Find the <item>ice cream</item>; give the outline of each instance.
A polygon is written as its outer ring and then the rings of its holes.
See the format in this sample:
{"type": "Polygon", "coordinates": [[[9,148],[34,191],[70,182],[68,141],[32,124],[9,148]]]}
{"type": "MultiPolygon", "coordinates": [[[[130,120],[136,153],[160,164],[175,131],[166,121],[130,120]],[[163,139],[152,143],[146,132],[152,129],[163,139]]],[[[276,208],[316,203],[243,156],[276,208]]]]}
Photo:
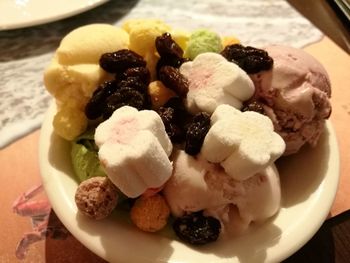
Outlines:
{"type": "Polygon", "coordinates": [[[106,175],[101,166],[97,153],[97,147],[94,141],[94,132],[95,131],[91,130],[78,137],[72,144],[71,157],[74,171],[78,178],[80,182],[84,181],[92,177],[102,176],[106,176],[106,175]]]}
{"type": "Polygon", "coordinates": [[[53,123],[55,132],[67,140],[72,140],[85,131],[88,123],[84,112],[84,108],[97,86],[105,80],[111,78],[99,65],[99,61],[100,57],[103,53],[115,51],[128,47],[129,43],[129,36],[123,29],[105,24],[92,24],[75,29],[64,37],[61,42],[50,65],[46,69],[44,75],[44,83],[46,88],[56,99],[58,106],[58,110],[53,123]]]}
{"type": "Polygon", "coordinates": [[[216,33],[207,29],[198,29],[191,34],[187,43],[187,46],[185,52],[185,57],[187,57],[191,59],[192,60],[197,56],[202,53],[209,52],[213,52],[217,53],[221,51],[222,47],[222,44],[220,36],[216,33]]]}
{"type": "Polygon", "coordinates": [[[296,153],[305,144],[309,144],[315,146],[323,130],[325,121],[331,114],[331,105],[329,99],[331,95],[331,84],[327,73],[322,65],[312,56],[302,50],[290,47],[273,45],[265,48],[274,61],[271,86],[269,84],[268,75],[262,76],[262,81],[257,93],[258,100],[262,101],[264,110],[274,123],[275,129],[283,138],[286,143],[286,148],[285,155],[296,153]]]}
{"type": "Polygon", "coordinates": [[[174,29],[171,31],[171,35],[174,40],[182,49],[183,50],[185,50],[187,46],[187,43],[189,39],[191,34],[188,32],[184,30],[178,29],[174,29]]]}
{"type": "Polygon", "coordinates": [[[135,19],[126,21],[123,25],[124,30],[129,33],[130,41],[129,48],[135,52],[143,56],[150,52],[155,51],[155,39],[159,36],[166,32],[170,32],[172,28],[161,20],[157,19],[135,19]]]}
{"type": "Polygon", "coordinates": [[[246,229],[251,222],[264,220],[272,216],[279,210],[281,194],[280,189],[278,172],[274,165],[269,166],[248,179],[243,181],[238,181],[226,174],[222,167],[207,161],[200,155],[195,158],[180,150],[175,153],[173,157],[174,166],[173,175],[166,184],[163,192],[172,212],[175,216],[180,217],[187,213],[204,210],[204,214],[213,216],[220,220],[225,228],[236,233],[241,232],[246,229]],[[240,227],[235,229],[231,226],[240,227]],[[238,214],[234,213],[236,208],[238,214]]]}

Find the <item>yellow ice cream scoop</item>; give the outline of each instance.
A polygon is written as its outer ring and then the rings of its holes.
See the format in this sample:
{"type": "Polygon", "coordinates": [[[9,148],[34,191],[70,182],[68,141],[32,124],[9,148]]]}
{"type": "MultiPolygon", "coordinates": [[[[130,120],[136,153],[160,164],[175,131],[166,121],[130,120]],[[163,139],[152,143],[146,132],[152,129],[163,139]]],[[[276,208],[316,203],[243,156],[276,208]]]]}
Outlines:
{"type": "Polygon", "coordinates": [[[58,109],[53,122],[55,132],[67,140],[72,140],[83,132],[84,132],[87,126],[87,119],[84,113],[84,109],[86,104],[99,84],[112,77],[99,66],[99,61],[102,54],[116,51],[129,47],[129,35],[124,29],[106,24],[90,24],[92,25],[82,26],[72,31],[63,38],[50,64],[46,69],[44,73],[44,83],[46,88],[55,98],[58,105],[58,109]]]}
{"type": "Polygon", "coordinates": [[[152,50],[155,50],[155,39],[159,36],[166,32],[171,32],[171,27],[166,24],[161,20],[155,19],[135,19],[133,20],[129,20],[124,23],[122,27],[125,31],[129,33],[129,42],[130,40],[129,48],[140,55],[144,56],[152,50]]]}
{"type": "Polygon", "coordinates": [[[181,50],[186,50],[188,41],[190,37],[190,33],[186,31],[178,29],[174,29],[174,30],[170,32],[173,40],[183,49],[181,50]]]}
{"type": "Polygon", "coordinates": [[[100,57],[103,53],[116,51],[122,49],[127,48],[129,44],[129,37],[127,32],[121,28],[106,24],[93,24],[89,25],[83,26],[72,31],[63,38],[56,52],[60,64],[70,65],[77,64],[95,63],[98,64],[100,57]]]}

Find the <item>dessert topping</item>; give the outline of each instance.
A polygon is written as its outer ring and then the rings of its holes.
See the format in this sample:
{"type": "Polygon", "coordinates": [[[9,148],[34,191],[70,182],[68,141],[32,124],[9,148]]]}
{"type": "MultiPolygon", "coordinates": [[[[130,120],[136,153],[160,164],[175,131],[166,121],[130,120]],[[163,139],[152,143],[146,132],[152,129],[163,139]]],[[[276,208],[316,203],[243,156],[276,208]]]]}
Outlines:
{"type": "Polygon", "coordinates": [[[159,80],[163,82],[164,85],[168,88],[172,90],[181,97],[186,97],[188,90],[188,82],[186,78],[182,75],[178,69],[171,66],[164,66],[160,68],[159,73],[159,80]]]}
{"type": "Polygon", "coordinates": [[[143,196],[137,199],[131,209],[130,214],[131,219],[134,224],[140,229],[147,232],[155,232],[161,230],[167,223],[170,214],[170,210],[163,196],[159,194],[157,194],[147,197],[143,196]]]}
{"type": "Polygon", "coordinates": [[[190,155],[195,155],[199,153],[203,143],[205,137],[210,127],[210,117],[207,113],[203,112],[196,114],[193,118],[187,129],[186,136],[185,148],[185,152],[190,155]]]}
{"type": "Polygon", "coordinates": [[[128,197],[136,197],[142,194],[149,188],[156,188],[161,186],[168,180],[172,173],[172,165],[168,157],[172,151],[172,143],[167,135],[162,121],[160,117],[155,111],[149,110],[145,110],[139,111],[135,108],[128,106],[124,106],[114,111],[109,119],[98,125],[95,132],[95,141],[99,149],[98,155],[102,165],[111,181],[128,197]]]}
{"type": "Polygon", "coordinates": [[[268,70],[272,68],[273,64],[273,59],[269,56],[267,52],[261,49],[256,48],[249,46],[245,47],[240,44],[235,44],[231,45],[227,45],[221,53],[228,61],[236,63],[237,65],[249,74],[254,74],[264,70],[268,70]]]}
{"type": "Polygon", "coordinates": [[[248,100],[254,93],[255,88],[253,83],[247,74],[235,64],[227,61],[221,54],[207,52],[199,55],[191,62],[183,63],[180,68],[180,72],[188,79],[189,85],[189,90],[186,99],[186,105],[189,111],[193,113],[204,111],[210,114],[215,110],[218,105],[223,104],[228,104],[239,109],[242,107],[242,102],[248,100]]]}
{"type": "Polygon", "coordinates": [[[204,140],[201,152],[206,160],[215,163],[220,163],[225,170],[225,172],[231,176],[236,180],[245,180],[252,176],[272,163],[283,154],[285,148],[285,144],[283,140],[274,130],[272,121],[266,116],[253,111],[242,112],[228,105],[219,105],[211,117],[211,127],[204,140]]]}
{"type": "Polygon", "coordinates": [[[211,242],[216,241],[219,236],[221,230],[221,226],[220,221],[213,217],[206,217],[200,212],[196,212],[177,218],[173,224],[173,228],[177,236],[182,240],[191,244],[196,245],[203,245],[211,242]]]}
{"type": "Polygon", "coordinates": [[[146,66],[146,62],[144,61],[143,57],[132,51],[128,49],[122,49],[112,53],[104,53],[101,57],[99,63],[100,61],[100,66],[106,71],[110,73],[114,73],[121,72],[129,68],[138,67],[144,67],[146,66]]]}
{"type": "Polygon", "coordinates": [[[91,218],[98,220],[102,219],[108,216],[113,210],[117,204],[118,195],[118,191],[114,184],[106,177],[93,177],[82,182],[78,187],[76,191],[75,197],[75,201],[78,208],[81,213],[91,218]]]}

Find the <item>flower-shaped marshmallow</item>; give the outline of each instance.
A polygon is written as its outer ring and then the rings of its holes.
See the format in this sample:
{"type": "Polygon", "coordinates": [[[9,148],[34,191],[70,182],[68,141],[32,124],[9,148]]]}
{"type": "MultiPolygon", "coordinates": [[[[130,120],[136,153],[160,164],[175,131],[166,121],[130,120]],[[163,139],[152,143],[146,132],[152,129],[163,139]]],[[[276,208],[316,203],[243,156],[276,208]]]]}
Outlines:
{"type": "Polygon", "coordinates": [[[147,110],[139,111],[131,106],[125,106],[116,110],[109,119],[100,124],[96,129],[95,136],[95,141],[99,149],[98,156],[109,178],[123,193],[129,197],[136,197],[140,195],[150,188],[156,188],[161,186],[168,180],[172,173],[172,164],[168,157],[172,151],[172,143],[167,135],[162,121],[160,117],[155,111],[147,110]]]}
{"type": "Polygon", "coordinates": [[[283,140],[278,134],[274,132],[273,124],[269,118],[256,112],[250,111],[242,112],[228,105],[219,105],[211,117],[211,127],[206,136],[202,147],[201,152],[206,160],[215,163],[220,163],[225,170],[225,172],[237,180],[243,180],[247,179],[268,166],[283,154],[285,148],[285,144],[283,140]]]}
{"type": "Polygon", "coordinates": [[[221,104],[227,104],[239,109],[242,107],[242,102],[248,100],[254,93],[255,89],[253,83],[247,74],[235,64],[227,61],[224,57],[217,53],[207,52],[199,55],[191,62],[183,63],[180,68],[180,72],[188,79],[189,85],[189,89],[186,100],[186,106],[190,112],[195,113],[200,111],[204,111],[210,114],[213,113],[217,106],[221,104]]]}

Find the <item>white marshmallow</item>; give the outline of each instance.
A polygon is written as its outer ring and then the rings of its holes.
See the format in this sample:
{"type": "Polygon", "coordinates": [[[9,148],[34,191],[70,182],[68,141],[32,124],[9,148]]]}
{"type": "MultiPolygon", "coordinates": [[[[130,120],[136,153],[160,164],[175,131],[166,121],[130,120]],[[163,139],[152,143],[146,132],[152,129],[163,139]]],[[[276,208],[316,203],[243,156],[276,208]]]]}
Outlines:
{"type": "Polygon", "coordinates": [[[172,151],[172,143],[167,135],[162,121],[160,117],[156,112],[148,110],[139,111],[133,107],[125,106],[116,110],[109,119],[102,123],[96,128],[95,137],[95,141],[99,149],[98,156],[110,180],[126,195],[133,198],[138,196],[145,192],[148,188],[156,188],[161,186],[170,178],[172,171],[172,164],[168,157],[172,151]]]}
{"type": "Polygon", "coordinates": [[[199,55],[191,62],[183,63],[180,68],[180,72],[188,79],[189,85],[189,89],[186,100],[186,106],[190,112],[195,113],[200,111],[204,111],[210,114],[214,112],[217,106],[221,104],[227,104],[239,109],[242,107],[242,102],[247,100],[255,93],[254,84],[246,73],[235,64],[227,61],[224,57],[216,53],[207,52],[199,55]]]}
{"type": "Polygon", "coordinates": [[[274,132],[273,125],[269,118],[261,114],[252,111],[242,112],[228,105],[219,105],[211,117],[211,126],[205,138],[201,151],[205,159],[209,162],[220,163],[225,170],[225,172],[237,180],[245,180],[265,168],[282,155],[285,149],[285,144],[282,138],[278,134],[274,132]]]}

